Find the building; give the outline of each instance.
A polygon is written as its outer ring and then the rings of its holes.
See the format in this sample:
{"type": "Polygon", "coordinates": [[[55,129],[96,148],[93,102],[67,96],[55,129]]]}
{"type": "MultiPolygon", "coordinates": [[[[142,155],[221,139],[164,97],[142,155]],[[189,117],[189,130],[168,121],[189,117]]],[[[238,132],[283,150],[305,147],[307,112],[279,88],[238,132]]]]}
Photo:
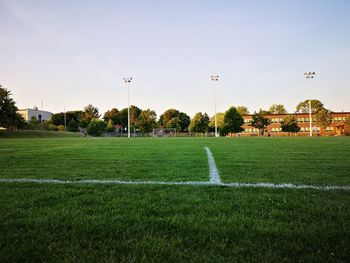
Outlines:
{"type": "Polygon", "coordinates": [[[24,109],[20,109],[17,111],[26,121],[30,121],[32,117],[35,117],[39,122],[43,122],[49,120],[53,114],[53,113],[46,111],[40,110],[39,111],[37,107],[32,108],[34,109],[28,109],[30,108],[24,109]]]}
{"type": "MultiPolygon", "coordinates": [[[[270,119],[271,123],[265,129],[265,135],[270,134],[270,136],[288,136],[289,134],[281,131],[280,122],[288,115],[293,115],[297,119],[300,130],[297,134],[297,136],[309,136],[309,113],[293,113],[289,114],[267,114],[263,117],[270,119]]],[[[327,136],[340,135],[350,135],[350,127],[345,124],[347,118],[350,118],[350,112],[331,112],[332,121],[328,128],[324,131],[314,123],[314,118],[312,118],[312,127],[313,135],[318,136],[322,134],[327,136]]],[[[241,127],[245,130],[239,136],[259,136],[259,130],[249,125],[252,119],[252,115],[243,115],[244,123],[245,124],[241,127]]]]}

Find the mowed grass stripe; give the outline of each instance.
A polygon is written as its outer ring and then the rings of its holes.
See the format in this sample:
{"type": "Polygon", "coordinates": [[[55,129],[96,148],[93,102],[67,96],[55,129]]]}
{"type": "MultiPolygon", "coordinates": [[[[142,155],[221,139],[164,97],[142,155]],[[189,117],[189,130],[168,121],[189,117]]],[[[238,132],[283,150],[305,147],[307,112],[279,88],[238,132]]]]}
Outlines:
{"type": "Polygon", "coordinates": [[[327,138],[224,138],[208,144],[214,156],[221,178],[222,182],[262,183],[260,182],[282,184],[286,183],[320,185],[350,185],[350,137],[334,138],[327,138]]]}
{"type": "Polygon", "coordinates": [[[103,139],[85,138],[77,138],[75,139],[6,139],[0,141],[0,149],[7,149],[0,152],[0,163],[4,164],[0,172],[0,178],[27,178],[78,179],[150,180],[163,181],[208,181],[207,157],[202,147],[197,147],[195,142],[178,143],[174,140],[162,140],[149,138],[128,140],[116,138],[103,139]]]}
{"type": "Polygon", "coordinates": [[[350,219],[349,192],[339,191],[329,191],[244,188],[240,189],[224,188],[215,186],[197,187],[188,186],[112,185],[42,185],[26,183],[28,184],[0,184],[0,258],[5,262],[32,261],[97,262],[193,262],[348,262],[350,257],[350,219]]]}

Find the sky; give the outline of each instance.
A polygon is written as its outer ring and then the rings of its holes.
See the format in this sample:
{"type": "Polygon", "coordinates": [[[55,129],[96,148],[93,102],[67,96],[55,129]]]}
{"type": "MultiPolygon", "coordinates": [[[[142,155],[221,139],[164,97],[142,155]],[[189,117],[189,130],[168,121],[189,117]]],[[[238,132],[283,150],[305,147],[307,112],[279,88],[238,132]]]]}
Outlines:
{"type": "Polygon", "coordinates": [[[254,0],[238,1],[147,0],[142,1],[42,0],[0,0],[0,84],[11,91],[19,108],[40,107],[42,99],[44,109],[56,113],[65,110],[78,110],[91,103],[98,108],[101,114],[114,107],[121,109],[128,106],[127,89],[123,77],[133,77],[130,89],[130,103],[144,109],[150,108],[160,115],[168,108],[175,108],[192,116],[197,112],[206,112],[210,115],[214,114],[214,83],[209,79],[212,74],[218,75],[216,104],[218,112],[224,112],[231,106],[246,105],[251,113],[260,109],[267,109],[273,104],[284,104],[288,112],[294,112],[297,104],[310,97],[321,100],[326,107],[334,111],[350,111],[350,0],[270,1],[254,0]],[[316,71],[316,77],[308,85],[304,75],[308,71],[316,71]]]}

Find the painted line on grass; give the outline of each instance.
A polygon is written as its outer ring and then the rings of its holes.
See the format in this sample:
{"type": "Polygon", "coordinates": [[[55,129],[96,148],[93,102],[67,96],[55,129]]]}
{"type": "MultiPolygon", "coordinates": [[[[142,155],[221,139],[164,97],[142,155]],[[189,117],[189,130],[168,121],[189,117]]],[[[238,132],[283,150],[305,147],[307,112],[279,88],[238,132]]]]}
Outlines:
{"type": "MultiPolygon", "coordinates": [[[[1,178],[0,183],[27,183],[50,184],[93,184],[91,185],[100,184],[129,185],[179,185],[202,186],[213,186],[213,183],[209,181],[195,181],[181,182],[159,181],[134,181],[112,180],[70,180],[48,179],[39,179],[21,178],[15,179],[1,178]]],[[[285,184],[263,183],[247,183],[234,182],[230,183],[223,183],[215,184],[215,186],[220,186],[236,188],[259,188],[282,189],[303,189],[326,190],[343,190],[350,191],[350,185],[341,186],[333,185],[306,185],[302,184],[300,185],[287,183],[285,184]]]]}
{"type": "Polygon", "coordinates": [[[216,166],[215,161],[211,152],[209,148],[208,147],[204,147],[206,151],[208,159],[209,171],[209,175],[210,181],[212,184],[216,184],[220,185],[221,183],[221,181],[218,170],[216,166]]]}

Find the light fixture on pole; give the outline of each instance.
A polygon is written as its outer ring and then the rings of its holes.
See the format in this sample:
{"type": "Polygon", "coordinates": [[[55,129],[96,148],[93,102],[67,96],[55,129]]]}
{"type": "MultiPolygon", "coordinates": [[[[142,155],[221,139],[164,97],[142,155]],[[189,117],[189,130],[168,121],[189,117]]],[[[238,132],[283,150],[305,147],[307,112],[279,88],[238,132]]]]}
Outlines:
{"type": "Polygon", "coordinates": [[[217,75],[212,75],[211,78],[212,82],[213,80],[214,86],[214,92],[215,108],[215,113],[214,117],[215,121],[215,137],[218,137],[217,126],[217,111],[216,98],[217,82],[219,80],[219,76],[217,75]]]}
{"type": "Polygon", "coordinates": [[[312,137],[312,117],[311,100],[311,79],[313,79],[314,78],[316,73],[314,72],[305,72],[304,75],[306,79],[308,84],[309,84],[309,90],[310,94],[309,101],[309,136],[312,137]]]}
{"type": "Polygon", "coordinates": [[[128,138],[130,138],[130,84],[132,80],[132,77],[127,78],[126,76],[124,79],[123,77],[123,79],[127,86],[128,90],[128,138]]]}

